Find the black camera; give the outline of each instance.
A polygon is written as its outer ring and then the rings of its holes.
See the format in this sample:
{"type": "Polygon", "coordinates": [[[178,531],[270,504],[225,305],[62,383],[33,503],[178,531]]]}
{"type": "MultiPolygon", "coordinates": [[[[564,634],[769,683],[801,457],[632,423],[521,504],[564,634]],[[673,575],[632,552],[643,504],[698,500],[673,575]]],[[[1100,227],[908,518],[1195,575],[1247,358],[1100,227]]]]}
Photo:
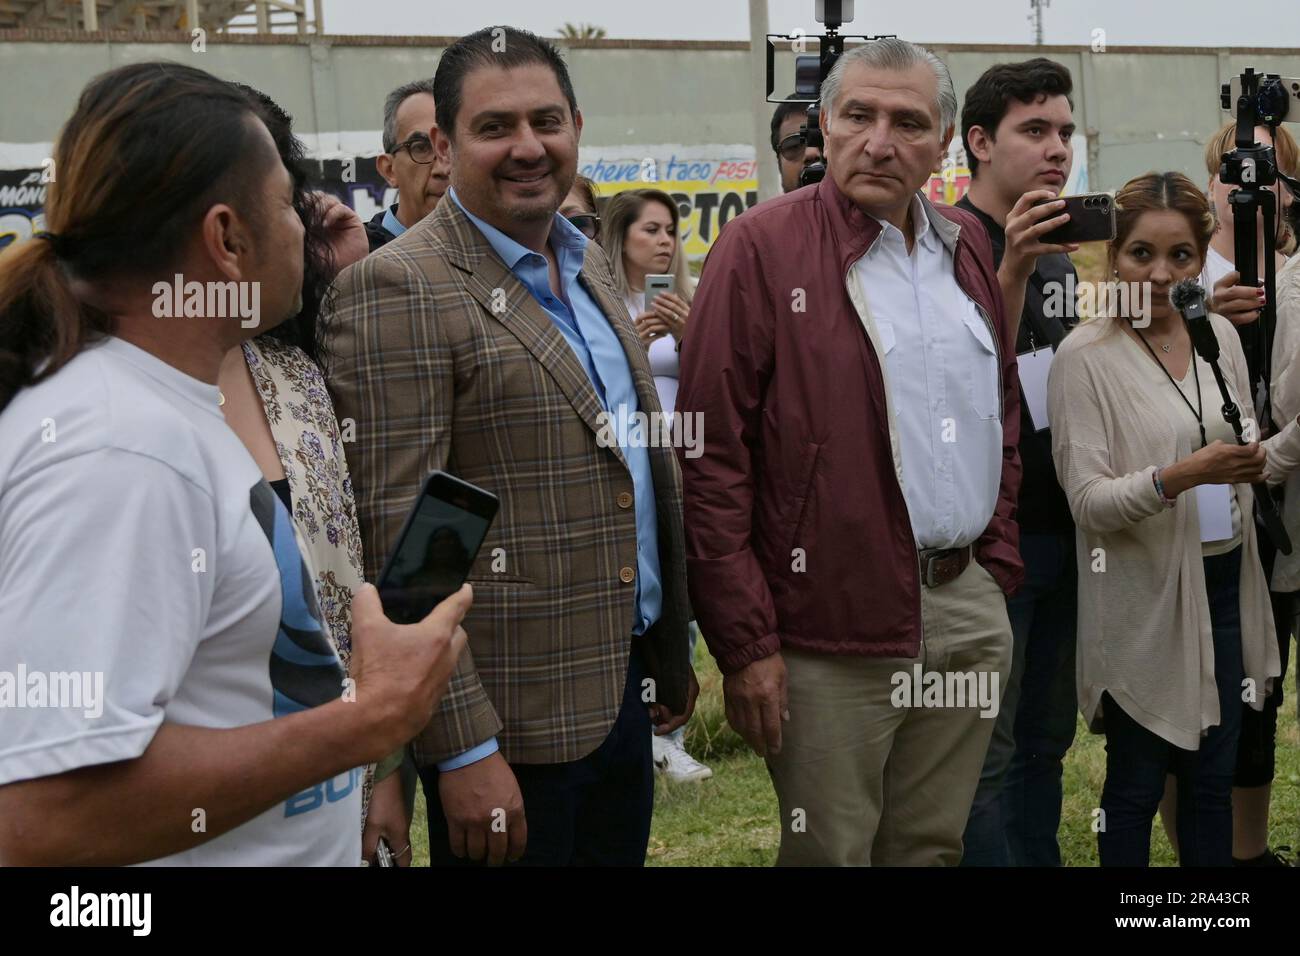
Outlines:
{"type": "MultiPolygon", "coordinates": [[[[808,102],[807,117],[797,135],[804,148],[812,147],[824,153],[824,142],[819,123],[819,101],[822,84],[842,53],[845,39],[876,40],[895,35],[868,36],[839,34],[839,28],[846,22],[854,20],[853,0],[816,0],[815,19],[826,26],[826,33],[818,39],[818,53],[804,54],[803,49],[808,37],[799,32],[792,34],[768,34],[766,46],[766,102],[808,102]],[[795,54],[795,95],[788,99],[773,98],[775,51],[774,40],[789,41],[795,54]]],[[[824,158],[805,166],[800,173],[799,184],[804,186],[821,181],[825,176],[826,168],[824,158]]]]}

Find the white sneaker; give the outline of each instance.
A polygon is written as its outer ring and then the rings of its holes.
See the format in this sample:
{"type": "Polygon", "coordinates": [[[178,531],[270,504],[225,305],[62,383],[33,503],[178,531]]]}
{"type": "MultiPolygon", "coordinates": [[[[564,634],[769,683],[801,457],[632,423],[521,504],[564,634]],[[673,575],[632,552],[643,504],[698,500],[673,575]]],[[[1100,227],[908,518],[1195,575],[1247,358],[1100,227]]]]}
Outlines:
{"type": "Polygon", "coordinates": [[[659,771],[664,773],[675,783],[690,782],[707,779],[712,776],[712,770],[696,760],[687,752],[681,742],[670,736],[653,736],[652,741],[652,748],[655,766],[659,771]]]}

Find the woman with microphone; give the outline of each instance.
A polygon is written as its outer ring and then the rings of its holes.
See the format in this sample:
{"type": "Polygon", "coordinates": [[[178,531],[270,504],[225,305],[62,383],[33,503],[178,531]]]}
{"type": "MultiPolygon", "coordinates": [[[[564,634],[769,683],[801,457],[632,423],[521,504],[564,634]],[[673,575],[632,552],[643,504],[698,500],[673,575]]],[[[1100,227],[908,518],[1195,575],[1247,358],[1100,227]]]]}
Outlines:
{"type": "MultiPolygon", "coordinates": [[[[1276,715],[1283,701],[1283,688],[1300,587],[1300,548],[1289,556],[1278,554],[1266,535],[1259,540],[1260,560],[1268,581],[1282,676],[1276,681],[1261,712],[1244,703],[1233,794],[1234,866],[1288,866],[1285,855],[1268,847],[1268,821],[1275,764],[1276,715]]],[[[1265,245],[1263,212],[1257,213],[1258,287],[1240,285],[1235,263],[1236,224],[1229,197],[1238,187],[1223,183],[1219,175],[1223,158],[1235,145],[1236,123],[1228,122],[1206,144],[1204,157],[1208,178],[1207,192],[1214,228],[1200,280],[1214,311],[1237,326],[1239,338],[1252,335],[1265,303],[1263,256],[1265,245]]],[[[1278,295],[1269,387],[1274,421],[1282,421],[1300,411],[1300,371],[1292,368],[1300,334],[1300,308],[1295,301],[1285,305],[1281,292],[1288,260],[1284,252],[1294,246],[1294,231],[1287,219],[1293,207],[1291,192],[1275,184],[1270,188],[1279,202],[1273,235],[1278,295]]],[[[1300,148],[1285,127],[1277,127],[1275,138],[1268,128],[1260,125],[1254,132],[1256,141],[1274,148],[1279,172],[1294,178],[1300,165],[1300,148]]],[[[1292,476],[1281,491],[1279,504],[1292,540],[1300,543],[1300,476],[1292,476]]],[[[1176,785],[1171,774],[1160,810],[1166,833],[1177,852],[1176,815],[1176,785]]]]}
{"type": "MultiPolygon", "coordinates": [[[[1232,863],[1232,787],[1243,699],[1257,711],[1280,668],[1266,581],[1259,559],[1251,483],[1279,481],[1300,464],[1300,425],[1293,421],[1266,441],[1240,446],[1221,412],[1223,402],[1211,366],[1195,354],[1185,323],[1167,298],[1174,283],[1200,275],[1214,226],[1205,196],[1181,173],[1150,173],[1128,182],[1116,195],[1117,231],[1107,256],[1114,281],[1150,291],[1149,314],[1141,315],[1134,294],[1122,298],[1127,307],[1079,326],[1059,347],[1049,377],[1049,415],[1055,464],[1076,522],[1079,568],[1079,701],[1090,728],[1107,737],[1107,768],[1098,824],[1101,865],[1148,865],[1151,826],[1170,769],[1178,779],[1178,842],[1183,866],[1226,866],[1232,863]]],[[[1259,429],[1253,420],[1244,355],[1231,322],[1213,314],[1208,318],[1220,347],[1220,367],[1250,435],[1259,429]]]]}

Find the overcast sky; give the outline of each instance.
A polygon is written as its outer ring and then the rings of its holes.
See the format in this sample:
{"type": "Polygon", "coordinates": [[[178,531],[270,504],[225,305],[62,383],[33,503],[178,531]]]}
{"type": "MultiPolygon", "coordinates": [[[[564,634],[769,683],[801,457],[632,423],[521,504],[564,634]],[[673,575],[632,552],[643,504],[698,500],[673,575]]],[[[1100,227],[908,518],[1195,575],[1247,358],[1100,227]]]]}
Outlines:
{"type": "MultiPolygon", "coordinates": [[[[610,38],[695,39],[748,39],[748,1],[740,0],[325,0],[325,20],[328,33],[442,35],[460,35],[501,22],[552,37],[564,21],[602,25],[610,38]]],[[[1292,0],[1050,0],[1043,14],[1045,44],[1089,45],[1095,28],[1105,29],[1107,45],[1300,46],[1300,7],[1292,0]]],[[[856,0],[854,20],[842,32],[862,34],[895,34],[918,42],[1033,43],[1029,0],[856,0]]],[[[820,32],[813,15],[814,0],[769,0],[769,31],[775,33],[820,32]]]]}

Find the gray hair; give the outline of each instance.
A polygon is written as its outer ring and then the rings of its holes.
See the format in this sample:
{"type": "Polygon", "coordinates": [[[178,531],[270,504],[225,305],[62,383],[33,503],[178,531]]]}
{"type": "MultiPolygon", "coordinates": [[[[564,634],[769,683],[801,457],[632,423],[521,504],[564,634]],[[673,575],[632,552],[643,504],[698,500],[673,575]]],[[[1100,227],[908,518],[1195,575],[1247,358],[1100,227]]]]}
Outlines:
{"type": "Polygon", "coordinates": [[[396,114],[402,103],[412,95],[423,93],[433,96],[434,85],[432,78],[405,84],[392,91],[386,98],[384,106],[384,120],[382,138],[384,153],[392,154],[398,145],[397,136],[396,114]]]}
{"type": "Polygon", "coordinates": [[[844,71],[852,64],[859,64],[871,68],[903,72],[922,64],[928,65],[936,77],[938,90],[936,103],[940,116],[943,136],[955,128],[958,110],[958,102],[949,70],[942,60],[921,46],[898,38],[884,38],[850,49],[840,56],[822,85],[820,107],[829,124],[833,105],[838,96],[844,71]]]}

